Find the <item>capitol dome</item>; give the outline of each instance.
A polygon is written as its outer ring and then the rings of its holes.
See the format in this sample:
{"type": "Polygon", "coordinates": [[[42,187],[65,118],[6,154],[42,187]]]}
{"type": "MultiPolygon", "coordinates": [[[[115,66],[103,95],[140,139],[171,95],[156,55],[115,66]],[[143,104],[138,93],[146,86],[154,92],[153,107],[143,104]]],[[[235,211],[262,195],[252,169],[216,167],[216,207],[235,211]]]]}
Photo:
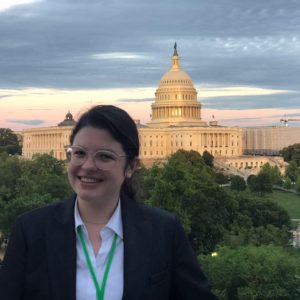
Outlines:
{"type": "Polygon", "coordinates": [[[174,51],[172,58],[172,64],[170,69],[161,77],[158,89],[156,90],[155,97],[155,103],[152,104],[152,120],[148,125],[151,127],[184,126],[206,126],[205,122],[201,121],[201,105],[197,100],[197,92],[193,85],[192,79],[186,72],[181,69],[179,56],[177,52],[177,46],[175,42],[174,51]]]}
{"type": "Polygon", "coordinates": [[[182,69],[181,70],[179,57],[176,48],[174,48],[174,53],[172,59],[172,64],[171,69],[164,74],[160,80],[160,84],[159,86],[161,87],[165,85],[169,85],[173,83],[176,84],[185,84],[193,86],[192,80],[190,76],[184,71],[182,69]]]}

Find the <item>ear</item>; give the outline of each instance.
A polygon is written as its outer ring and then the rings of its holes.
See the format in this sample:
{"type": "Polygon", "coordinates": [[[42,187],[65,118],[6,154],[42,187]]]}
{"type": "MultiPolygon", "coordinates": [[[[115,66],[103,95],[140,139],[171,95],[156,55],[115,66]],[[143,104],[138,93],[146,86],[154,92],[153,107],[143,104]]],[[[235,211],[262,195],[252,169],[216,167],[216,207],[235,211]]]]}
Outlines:
{"type": "Polygon", "coordinates": [[[136,158],[134,159],[130,162],[128,164],[125,171],[125,177],[127,178],[131,178],[135,171],[138,169],[139,165],[139,160],[140,159],[136,158]]]}

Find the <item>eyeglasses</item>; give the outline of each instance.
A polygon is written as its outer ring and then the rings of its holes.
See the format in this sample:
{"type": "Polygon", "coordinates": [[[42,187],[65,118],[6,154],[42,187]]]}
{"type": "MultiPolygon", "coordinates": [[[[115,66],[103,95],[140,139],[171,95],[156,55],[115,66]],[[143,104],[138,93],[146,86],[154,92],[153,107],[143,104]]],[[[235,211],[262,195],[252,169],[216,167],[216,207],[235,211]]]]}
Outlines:
{"type": "Polygon", "coordinates": [[[72,146],[68,148],[67,147],[66,152],[67,159],[72,165],[76,166],[80,166],[85,163],[90,155],[92,156],[92,159],[95,165],[98,169],[105,170],[111,170],[114,166],[118,159],[122,157],[127,157],[127,155],[119,155],[111,151],[107,150],[101,150],[94,152],[89,151],[79,146],[72,146]]]}

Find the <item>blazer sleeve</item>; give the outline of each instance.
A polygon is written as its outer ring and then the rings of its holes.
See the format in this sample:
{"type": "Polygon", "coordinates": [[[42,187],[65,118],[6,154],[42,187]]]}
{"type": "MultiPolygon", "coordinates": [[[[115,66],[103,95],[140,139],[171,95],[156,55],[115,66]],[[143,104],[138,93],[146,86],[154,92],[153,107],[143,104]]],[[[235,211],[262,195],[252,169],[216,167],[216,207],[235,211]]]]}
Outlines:
{"type": "Polygon", "coordinates": [[[0,295],[5,297],[2,299],[9,299],[18,300],[23,298],[24,287],[25,283],[26,254],[26,245],[23,231],[22,226],[20,219],[18,219],[12,231],[8,244],[3,262],[0,269],[0,295]]]}
{"type": "Polygon", "coordinates": [[[173,242],[174,240],[173,249],[173,259],[172,282],[172,295],[171,299],[181,300],[185,299],[194,300],[199,300],[203,299],[208,300],[215,300],[219,299],[211,293],[207,279],[201,269],[196,256],[194,252],[178,218],[175,217],[174,233],[173,242]]]}

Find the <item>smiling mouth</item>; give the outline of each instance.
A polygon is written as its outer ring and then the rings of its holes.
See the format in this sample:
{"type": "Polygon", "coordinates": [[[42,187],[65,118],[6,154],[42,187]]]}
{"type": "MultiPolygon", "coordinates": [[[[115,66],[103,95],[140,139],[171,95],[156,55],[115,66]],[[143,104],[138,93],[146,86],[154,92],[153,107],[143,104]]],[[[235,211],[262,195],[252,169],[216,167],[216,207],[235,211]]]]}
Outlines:
{"type": "Polygon", "coordinates": [[[78,176],[78,178],[81,182],[86,183],[95,183],[102,182],[103,180],[98,178],[94,178],[81,176],[78,176]]]}

